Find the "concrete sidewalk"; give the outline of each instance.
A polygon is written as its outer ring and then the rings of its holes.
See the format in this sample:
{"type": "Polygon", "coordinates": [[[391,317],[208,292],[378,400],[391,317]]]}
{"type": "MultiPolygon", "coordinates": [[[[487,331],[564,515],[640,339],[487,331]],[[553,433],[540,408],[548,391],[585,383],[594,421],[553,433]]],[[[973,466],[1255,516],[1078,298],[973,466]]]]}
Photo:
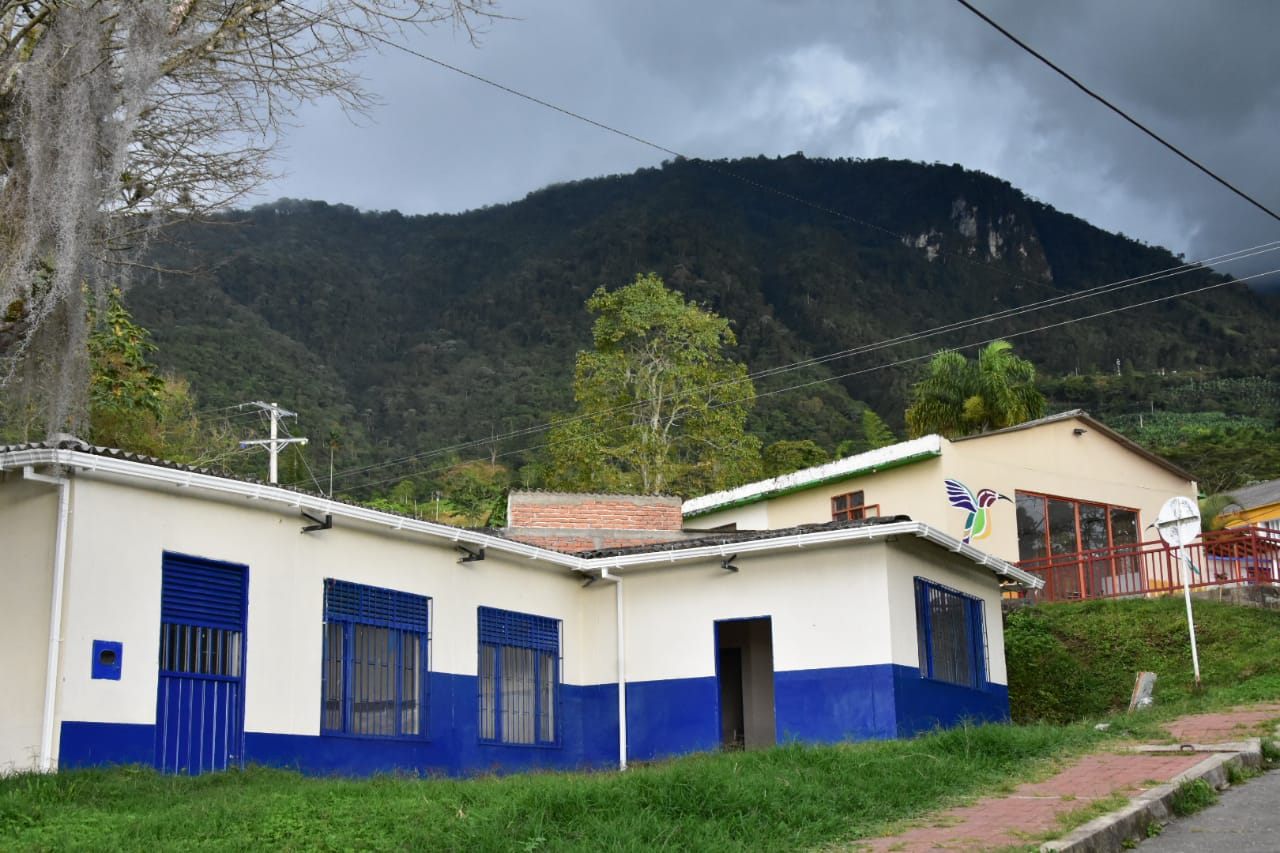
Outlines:
{"type": "Polygon", "coordinates": [[[928,851],[988,851],[1037,849],[1037,840],[1060,831],[1060,817],[1088,808],[1090,803],[1116,794],[1129,798],[1129,804],[1038,848],[1044,851],[1117,851],[1124,848],[1126,839],[1144,838],[1150,824],[1167,822],[1171,816],[1168,804],[1174,790],[1183,782],[1202,778],[1217,788],[1227,784],[1229,764],[1261,765],[1260,736],[1273,736],[1280,713],[1280,703],[1256,705],[1179,718],[1163,726],[1175,742],[1142,745],[1083,756],[1044,781],[1022,785],[1006,796],[984,798],[970,805],[937,813],[897,836],[856,841],[849,849],[879,853],[924,853],[928,851]]]}

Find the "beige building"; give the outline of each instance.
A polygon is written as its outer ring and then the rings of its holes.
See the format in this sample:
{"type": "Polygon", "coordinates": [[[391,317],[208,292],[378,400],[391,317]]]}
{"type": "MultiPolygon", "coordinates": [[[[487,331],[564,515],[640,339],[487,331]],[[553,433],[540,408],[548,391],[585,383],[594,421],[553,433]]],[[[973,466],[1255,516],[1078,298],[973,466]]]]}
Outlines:
{"type": "Polygon", "coordinates": [[[771,529],[874,516],[909,516],[1007,561],[1033,566],[1078,553],[1132,545],[1156,536],[1146,532],[1164,502],[1177,494],[1197,498],[1197,485],[1190,474],[1117,433],[1083,411],[1073,410],[1010,428],[953,440],[931,435],[789,474],[685,501],[683,508],[687,528],[771,529]]]}

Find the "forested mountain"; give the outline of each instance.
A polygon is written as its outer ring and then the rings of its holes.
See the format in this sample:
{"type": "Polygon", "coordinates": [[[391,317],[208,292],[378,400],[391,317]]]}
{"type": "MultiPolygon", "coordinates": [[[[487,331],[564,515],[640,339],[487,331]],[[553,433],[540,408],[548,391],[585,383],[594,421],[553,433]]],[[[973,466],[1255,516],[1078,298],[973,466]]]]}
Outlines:
{"type": "MultiPolygon", "coordinates": [[[[285,200],[175,231],[154,251],[156,266],[193,272],[157,274],[133,287],[128,302],[138,321],[153,331],[161,363],[187,376],[204,409],[267,398],[299,412],[314,469],[327,468],[329,439],[338,445],[338,471],[430,450],[479,443],[419,460],[421,469],[439,469],[448,459],[493,458],[514,468],[534,458],[541,433],[489,441],[569,410],[574,352],[591,344],[585,300],[597,286],[618,287],[651,270],[682,293],[733,320],[741,358],[752,371],[766,371],[955,322],[1026,306],[1182,264],[1173,254],[1101,230],[1028,197],[1002,180],[961,168],[896,161],[829,161],[796,156],[711,162],[680,160],[631,174],[551,186],[514,203],[455,215],[405,216],[314,202],[285,200]]],[[[1006,336],[1061,391],[1057,402],[1112,401],[1116,412],[1137,411],[1150,397],[1140,382],[1128,392],[1069,383],[1068,375],[1134,376],[1256,377],[1273,390],[1280,334],[1272,317],[1276,302],[1239,283],[1022,336],[1020,332],[1222,282],[1212,272],[1197,270],[1061,306],[756,379],[760,398],[749,427],[765,441],[810,438],[829,450],[854,435],[861,410],[869,405],[900,431],[907,390],[930,352],[1006,336]]],[[[414,468],[397,466],[339,478],[338,489],[407,476],[414,468]]]]}

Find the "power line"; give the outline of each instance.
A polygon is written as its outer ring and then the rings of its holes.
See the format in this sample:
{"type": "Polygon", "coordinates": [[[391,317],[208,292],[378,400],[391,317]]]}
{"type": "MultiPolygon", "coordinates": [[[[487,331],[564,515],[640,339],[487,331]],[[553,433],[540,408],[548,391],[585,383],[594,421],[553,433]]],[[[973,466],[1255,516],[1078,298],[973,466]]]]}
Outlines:
{"type": "MultiPolygon", "coordinates": [[[[901,344],[909,343],[999,320],[1008,319],[1131,287],[1146,284],[1202,269],[1208,264],[1227,263],[1280,250],[1280,241],[1274,241],[1147,274],[1116,281],[1022,306],[958,321],[813,358],[751,372],[744,379],[751,380],[777,375],[855,355],[862,355],[901,344]]],[[[551,424],[543,423],[483,439],[477,439],[381,462],[337,472],[338,476],[348,476],[478,446],[544,432],[551,428],[551,424]]],[[[681,396],[709,392],[722,385],[743,380],[731,380],[681,392],[681,396]]],[[[642,405],[647,401],[638,401],[607,410],[602,414],[616,414],[642,405]]],[[[563,422],[570,423],[584,419],[585,415],[567,417],[563,422]]]]}
{"type": "MultiPolygon", "coordinates": [[[[711,172],[815,210],[878,232],[904,242],[908,240],[907,236],[877,224],[860,219],[843,211],[753,179],[705,160],[690,156],[641,136],[621,129],[497,81],[467,70],[372,32],[353,27],[362,36],[503,92],[652,149],[692,163],[711,172]]],[[[1044,282],[1021,276],[1011,271],[990,267],[973,258],[942,248],[941,253],[960,261],[1008,278],[1038,287],[1046,287],[1044,282]]]]}
{"type": "Polygon", "coordinates": [[[1097,101],[1195,168],[1275,220],[1280,222],[1280,215],[1228,181],[1143,124],[1107,99],[1091,89],[1075,77],[1022,40],[966,0],[956,0],[963,6],[1025,51],[1056,72],[1085,94],[1097,101]]]}
{"type": "MultiPolygon", "coordinates": [[[[1161,296],[1138,303],[1052,323],[994,338],[963,344],[955,349],[969,349],[985,345],[998,340],[1020,337],[1113,314],[1144,307],[1179,298],[1209,291],[1232,284],[1280,273],[1280,267],[1271,270],[1234,279],[1221,281],[1188,291],[1161,296]]],[[[846,378],[867,374],[932,358],[934,353],[926,353],[864,368],[835,376],[826,377],[758,394],[757,397],[772,396],[846,378]]],[[[415,475],[427,475],[446,470],[449,465],[417,471],[410,474],[401,473],[393,476],[360,484],[357,488],[368,488],[415,475]]],[[[552,441],[534,445],[530,445],[496,454],[500,458],[551,447],[552,441]]]]}
{"type": "MultiPolygon", "coordinates": [[[[318,493],[323,495],[325,493],[318,480],[305,455],[302,451],[299,445],[309,443],[306,438],[294,438],[282,420],[279,426],[285,435],[287,440],[292,444],[308,473],[318,493]]],[[[332,493],[327,496],[332,498],[332,493]]]]}
{"type": "MultiPolygon", "coordinates": [[[[1226,279],[1194,289],[1161,296],[1135,303],[1042,325],[1037,327],[959,345],[953,349],[970,349],[1004,339],[1017,338],[1160,303],[1271,275],[1280,272],[1278,268],[1237,278],[1226,279]]],[[[825,383],[867,374],[933,358],[934,353],[925,353],[892,361],[759,393],[756,398],[778,395],[825,383]]],[[[407,476],[429,474],[447,470],[451,465],[415,471],[410,474],[401,473],[388,477],[362,483],[355,488],[368,488],[401,479],[407,476]]],[[[449,451],[442,449],[387,463],[339,473],[343,474],[360,473],[449,451]]],[[[505,457],[551,447],[551,441],[494,454],[498,457],[505,457]]],[[[550,429],[550,424],[513,433],[510,437],[518,437],[550,429]]],[[[455,450],[495,440],[488,439],[456,445],[455,450]]],[[[726,404],[713,404],[713,408],[726,404]]]]}
{"type": "MultiPolygon", "coordinates": [[[[467,70],[370,31],[357,28],[357,32],[369,39],[400,51],[513,96],[666,154],[691,161],[718,174],[822,212],[902,240],[904,236],[887,228],[859,219],[839,210],[757,181],[707,162],[690,158],[678,151],[497,81],[467,70]]],[[[374,464],[339,473],[345,475],[388,466],[399,462],[453,451],[497,440],[495,436],[409,456],[390,462],[374,464]]],[[[896,343],[919,339],[923,335],[916,333],[891,341],[808,360],[805,365],[814,365],[896,343]]],[[[988,265],[954,252],[946,251],[947,255],[977,266],[989,273],[995,273],[1040,287],[1046,287],[1045,283],[1014,274],[988,265]]],[[[1063,297],[1055,297],[1044,301],[1046,305],[1073,301],[1095,292],[1096,288],[1063,297]]],[[[545,430],[547,426],[539,425],[512,432],[500,438],[507,439],[545,430]]],[[[1028,305],[1022,309],[1011,309],[988,316],[991,320],[1016,316],[1030,309],[1028,305]]],[[[793,366],[784,366],[753,374],[747,378],[758,378],[789,371],[793,366]]],[[[931,330],[932,335],[964,327],[974,321],[963,321],[931,330]]],[[[1113,283],[1118,286],[1141,282],[1143,278],[1155,280],[1149,276],[1113,283]]],[[[1221,262],[1221,259],[1210,259],[1202,263],[1221,262]]],[[[1186,269],[1196,265],[1185,265],[1180,269],[1186,269]]]]}
{"type": "Polygon", "coordinates": [[[754,379],[785,372],[798,367],[817,365],[897,344],[919,340],[1001,319],[1007,319],[1093,297],[1173,277],[1184,273],[1203,269],[1212,264],[1224,264],[1280,250],[1280,241],[1272,241],[1241,250],[1113,282],[1031,303],[934,327],[928,330],[907,334],[873,344],[857,347],[775,368],[758,371],[749,376],[754,379]]]}
{"type": "MultiPolygon", "coordinates": [[[[1217,282],[1194,289],[1157,297],[1133,304],[1046,324],[1040,326],[958,346],[953,349],[969,349],[991,343],[998,340],[1021,337],[1114,314],[1123,312],[1209,291],[1225,286],[1268,276],[1280,272],[1280,267],[1267,271],[1217,282]]],[[[920,355],[906,358],[890,363],[820,379],[757,395],[766,396],[796,390],[825,382],[847,378],[931,358],[933,353],[920,355]]]]}
{"type": "MultiPolygon", "coordinates": [[[[362,36],[532,103],[671,156],[688,160],[721,175],[808,207],[902,240],[904,236],[887,228],[859,219],[844,212],[754,180],[708,162],[690,158],[678,151],[475,73],[466,70],[369,31],[353,28],[362,36]]],[[[1063,296],[1053,297],[1040,302],[934,328],[925,332],[915,333],[864,346],[750,374],[747,378],[762,378],[824,363],[841,358],[873,351],[897,344],[919,340],[949,331],[955,331],[985,322],[1009,318],[1124,288],[1155,281],[1198,268],[1204,263],[1222,263],[1227,256],[1221,257],[1116,282],[1063,296]]],[[[1090,95],[1113,110],[1205,173],[1278,220],[1278,216],[1146,128],[1008,32],[964,0],[958,1],[1090,95]]],[[[542,432],[550,428],[550,424],[541,424],[486,439],[478,439],[381,463],[351,469],[337,473],[347,476],[480,445],[542,432]]],[[[1046,284],[977,261],[955,252],[945,251],[947,255],[977,266],[986,271],[1041,287],[1046,284]]],[[[788,390],[855,375],[867,371],[857,371],[759,395],[766,396],[788,390]]],[[[872,369],[881,369],[927,357],[922,356],[872,369]]],[[[1252,250],[1242,250],[1229,260],[1238,260],[1252,255],[1242,253],[1252,250]]],[[[1194,293],[1229,283],[1225,282],[1189,292],[1194,293]]],[[[1075,320],[1041,327],[1049,329],[1075,320]]],[[[1272,248],[1253,247],[1263,251],[1274,251],[1272,248]]],[[[1104,316],[1112,310],[1089,316],[1104,316]]],[[[1151,301],[1159,301],[1179,295],[1174,295],[1151,301]]],[[[1024,332],[1002,336],[1016,337],[1024,332]]],[[[1250,276],[1242,280],[1258,277],[1250,276]]]]}

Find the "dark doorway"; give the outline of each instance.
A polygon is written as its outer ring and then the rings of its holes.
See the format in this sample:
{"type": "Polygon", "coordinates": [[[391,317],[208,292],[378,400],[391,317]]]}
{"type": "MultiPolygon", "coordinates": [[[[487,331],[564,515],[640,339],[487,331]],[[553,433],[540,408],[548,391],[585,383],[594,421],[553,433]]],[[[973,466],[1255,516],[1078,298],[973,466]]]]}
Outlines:
{"type": "Polygon", "coordinates": [[[771,621],[769,617],[715,622],[722,744],[727,748],[750,749],[776,745],[771,621]]]}
{"type": "Polygon", "coordinates": [[[745,728],[741,648],[719,648],[718,653],[719,688],[721,717],[721,739],[724,746],[730,749],[745,749],[745,728]]]}

